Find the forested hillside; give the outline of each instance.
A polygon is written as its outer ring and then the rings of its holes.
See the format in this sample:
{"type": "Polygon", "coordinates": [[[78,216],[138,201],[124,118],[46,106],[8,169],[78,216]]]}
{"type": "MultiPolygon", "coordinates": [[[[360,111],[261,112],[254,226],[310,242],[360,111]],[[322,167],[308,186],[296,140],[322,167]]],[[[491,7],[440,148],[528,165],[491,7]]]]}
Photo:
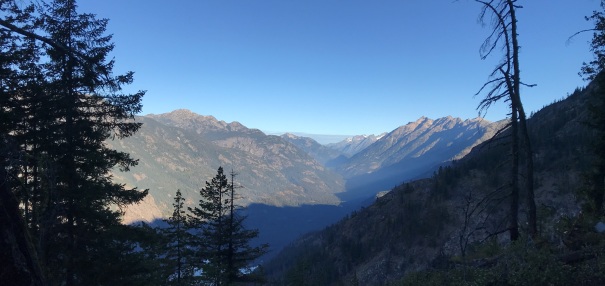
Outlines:
{"type": "MultiPolygon", "coordinates": [[[[539,237],[526,247],[506,244],[507,216],[509,198],[505,189],[507,178],[506,167],[510,162],[507,158],[507,131],[495,139],[475,147],[469,155],[446,167],[440,168],[431,178],[407,183],[393,189],[370,206],[356,212],[325,230],[305,236],[291,245],[265,267],[276,285],[380,285],[400,281],[406,285],[453,283],[469,283],[474,279],[486,279],[478,285],[511,279],[502,268],[509,262],[510,275],[520,275],[529,281],[534,281],[559,270],[567,276],[556,285],[565,285],[574,281],[603,281],[597,268],[605,262],[584,260],[578,251],[599,252],[602,246],[592,244],[604,239],[592,229],[597,220],[584,221],[580,214],[584,200],[581,194],[593,157],[591,142],[596,142],[595,134],[588,125],[594,119],[588,109],[599,95],[595,83],[584,90],[578,89],[566,99],[552,104],[533,115],[528,123],[535,149],[536,195],[539,217],[539,237]],[[531,267],[543,267],[549,274],[532,272],[531,267]],[[578,264],[571,264],[572,255],[578,255],[578,264]]],[[[526,217],[521,215],[521,231],[526,234],[526,217]]],[[[547,281],[556,281],[564,274],[558,274],[547,281]]]]}

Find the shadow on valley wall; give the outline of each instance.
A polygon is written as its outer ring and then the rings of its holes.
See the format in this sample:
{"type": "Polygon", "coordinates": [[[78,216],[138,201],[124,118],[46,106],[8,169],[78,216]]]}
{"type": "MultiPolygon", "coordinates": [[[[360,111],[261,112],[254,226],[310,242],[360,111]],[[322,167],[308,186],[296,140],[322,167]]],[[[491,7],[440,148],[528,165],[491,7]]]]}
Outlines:
{"type": "MultiPolygon", "coordinates": [[[[252,241],[252,245],[269,244],[269,252],[260,259],[266,261],[274,257],[285,247],[303,235],[313,231],[317,231],[337,222],[350,213],[374,202],[376,194],[381,191],[389,190],[405,181],[429,176],[438,168],[439,164],[428,165],[427,163],[417,162],[410,164],[408,160],[407,164],[396,164],[382,169],[377,172],[354,177],[347,181],[347,191],[336,195],[343,201],[340,205],[322,205],[276,206],[254,203],[241,210],[241,213],[247,216],[245,224],[248,229],[259,229],[259,236],[252,241]]],[[[156,227],[166,227],[166,223],[159,219],[148,224],[156,227]]]]}
{"type": "Polygon", "coordinates": [[[279,207],[261,204],[251,204],[242,212],[249,217],[246,218],[246,226],[250,228],[255,228],[259,230],[259,235],[253,242],[254,244],[269,243],[269,251],[262,259],[267,260],[278,254],[283,248],[299,237],[307,233],[321,229],[336,222],[352,211],[351,207],[344,205],[303,205],[295,207],[289,206],[279,207]]]}
{"type": "MultiPolygon", "coordinates": [[[[320,230],[338,221],[348,214],[362,206],[366,201],[358,200],[338,205],[303,205],[295,207],[291,206],[279,207],[262,204],[252,204],[243,209],[241,213],[247,216],[245,224],[248,229],[259,229],[259,236],[252,241],[252,245],[259,245],[265,243],[269,243],[269,251],[261,260],[268,260],[275,256],[286,246],[302,235],[314,231],[320,230]]],[[[148,223],[148,224],[154,227],[166,227],[167,225],[161,218],[148,223]]],[[[140,222],[135,222],[134,226],[140,222]]]]}
{"type": "Polygon", "coordinates": [[[401,184],[414,180],[430,177],[439,167],[451,164],[451,162],[428,162],[418,158],[413,159],[409,159],[404,162],[400,162],[380,169],[375,172],[355,176],[346,180],[346,192],[335,194],[343,201],[347,201],[372,198],[378,193],[382,191],[388,191],[401,184]]]}

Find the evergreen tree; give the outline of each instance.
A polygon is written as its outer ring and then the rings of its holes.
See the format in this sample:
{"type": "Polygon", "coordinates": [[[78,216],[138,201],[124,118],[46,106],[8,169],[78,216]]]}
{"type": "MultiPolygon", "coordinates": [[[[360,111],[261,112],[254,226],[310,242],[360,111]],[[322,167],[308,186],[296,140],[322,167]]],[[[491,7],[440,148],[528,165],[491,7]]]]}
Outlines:
{"type": "MultiPolygon", "coordinates": [[[[2,259],[0,277],[8,281],[13,279],[29,285],[41,285],[45,284],[35,246],[27,227],[32,216],[33,203],[39,195],[35,186],[38,178],[34,168],[36,148],[40,145],[39,134],[42,129],[36,117],[41,114],[40,110],[44,107],[46,97],[40,92],[45,80],[41,75],[41,68],[38,64],[41,55],[40,46],[35,39],[24,36],[8,28],[2,28],[0,32],[0,107],[0,172],[0,211],[3,215],[2,232],[2,254],[10,254],[2,259]],[[27,283],[21,278],[29,279],[31,283],[27,283]]],[[[33,18],[34,5],[20,5],[10,0],[0,0],[0,11],[2,15],[0,22],[3,27],[18,27],[22,31],[32,33],[41,25],[33,18]]]]}
{"type": "Polygon", "coordinates": [[[245,217],[238,213],[239,206],[235,205],[236,196],[235,189],[235,178],[236,174],[232,171],[230,174],[231,178],[231,182],[229,185],[229,197],[228,201],[229,205],[228,226],[226,234],[228,247],[225,254],[226,264],[226,270],[228,282],[226,285],[230,285],[236,282],[263,282],[263,277],[255,272],[250,272],[249,268],[250,264],[267,252],[268,245],[266,244],[254,247],[250,245],[251,240],[258,236],[258,230],[252,230],[246,229],[244,225],[245,217]]]}
{"type": "Polygon", "coordinates": [[[201,198],[197,207],[187,209],[190,211],[189,220],[190,225],[198,234],[194,240],[197,251],[195,257],[197,264],[202,271],[202,280],[215,285],[225,285],[226,278],[224,270],[225,268],[225,261],[222,256],[225,251],[226,246],[224,233],[226,228],[225,217],[228,210],[227,203],[228,185],[228,181],[222,167],[219,167],[216,175],[210,182],[206,181],[206,187],[199,191],[201,198]]]}
{"type": "Polygon", "coordinates": [[[594,132],[595,139],[592,143],[592,147],[594,155],[592,168],[587,175],[588,186],[585,191],[588,200],[589,212],[597,217],[603,215],[603,206],[605,195],[605,115],[602,110],[605,110],[605,8],[605,1],[602,0],[600,4],[602,11],[595,11],[587,20],[594,22],[594,28],[588,31],[593,31],[593,37],[590,43],[590,48],[594,55],[594,59],[588,63],[584,63],[580,74],[584,76],[587,80],[593,80],[596,87],[591,94],[589,110],[591,117],[588,123],[594,132]]]}
{"type": "Polygon", "coordinates": [[[193,275],[193,269],[190,262],[191,252],[191,235],[188,228],[186,210],[184,206],[185,198],[183,198],[180,190],[177,190],[173,205],[174,208],[172,216],[164,221],[169,225],[164,231],[167,241],[167,248],[166,259],[170,268],[169,275],[169,282],[175,285],[186,285],[193,275]]]}
{"type": "Polygon", "coordinates": [[[198,231],[198,237],[195,241],[198,250],[196,259],[202,270],[202,279],[213,285],[232,285],[238,282],[261,280],[254,276],[252,271],[247,271],[250,263],[262,256],[266,251],[267,245],[255,247],[249,246],[250,240],[258,236],[258,230],[246,230],[243,223],[245,218],[237,213],[237,207],[234,202],[236,197],[233,179],[236,174],[232,173],[232,180],[230,184],[222,167],[218,167],[217,175],[210,182],[206,182],[206,187],[200,190],[201,199],[198,207],[189,208],[190,214],[189,219],[190,225],[198,231]]]}
{"type": "Polygon", "coordinates": [[[132,82],[132,73],[116,76],[112,74],[113,60],[106,60],[113,47],[110,36],[105,35],[107,20],[98,20],[93,14],[79,14],[74,0],[59,0],[46,3],[42,1],[36,2],[37,12],[32,4],[22,8],[12,0],[0,0],[0,9],[3,13],[0,24],[4,28],[0,32],[0,105],[0,134],[3,140],[13,141],[18,148],[19,160],[14,160],[5,168],[11,172],[6,176],[10,190],[17,196],[39,257],[50,284],[76,285],[101,285],[124,280],[123,276],[107,275],[109,269],[137,255],[134,251],[136,243],[126,238],[118,240],[115,235],[129,228],[120,224],[122,207],[141,200],[147,193],[111,182],[110,170],[116,166],[125,171],[138,162],[127,154],[108,149],[103,142],[107,139],[128,137],[142,125],[131,120],[141,109],[142,91],[135,94],[121,94],[121,87],[132,82]]]}
{"type": "Polygon", "coordinates": [[[65,281],[67,285],[96,284],[90,279],[101,274],[95,272],[101,270],[91,265],[102,263],[112,263],[117,257],[106,257],[107,249],[114,243],[110,237],[103,236],[109,230],[120,226],[121,213],[109,207],[114,204],[121,206],[140,201],[148,192],[128,189],[111,181],[110,170],[117,165],[126,170],[137,163],[127,154],[108,149],[103,142],[109,138],[130,136],[142,125],[128,120],[141,110],[141,100],[143,92],[131,95],[120,94],[121,86],[132,82],[132,73],[118,76],[112,76],[113,60],[106,61],[108,54],[113,48],[111,37],[104,35],[108,20],[97,20],[93,14],[78,14],[75,0],[56,0],[47,5],[43,14],[44,30],[52,41],[87,55],[92,62],[84,64],[70,54],[52,47],[44,46],[49,60],[44,66],[48,84],[46,92],[56,98],[54,125],[56,134],[60,138],[49,152],[54,164],[60,166],[57,170],[56,195],[51,202],[50,225],[47,238],[40,237],[48,243],[44,251],[50,275],[57,281],[65,281]]]}

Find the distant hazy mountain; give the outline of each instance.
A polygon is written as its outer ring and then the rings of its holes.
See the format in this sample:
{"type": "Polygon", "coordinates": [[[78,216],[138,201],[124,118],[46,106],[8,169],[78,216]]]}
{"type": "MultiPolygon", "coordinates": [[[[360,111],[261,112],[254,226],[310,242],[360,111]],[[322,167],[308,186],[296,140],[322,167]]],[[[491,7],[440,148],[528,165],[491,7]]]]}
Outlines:
{"type": "Polygon", "coordinates": [[[205,182],[214,176],[218,167],[223,166],[227,172],[232,169],[237,173],[236,182],[242,186],[240,204],[247,205],[255,203],[273,206],[298,206],[304,204],[326,204],[337,205],[340,201],[334,194],[344,191],[344,183],[341,177],[330,171],[296,146],[277,136],[268,136],[256,129],[249,129],[237,122],[228,123],[218,120],[211,116],[202,116],[186,110],[177,110],[170,113],[137,117],[137,121],[142,122],[143,126],[137,134],[124,140],[107,142],[115,148],[128,152],[140,160],[139,166],[133,168],[129,173],[114,173],[115,181],[142,188],[150,188],[150,195],[145,202],[129,209],[126,220],[149,219],[162,215],[166,216],[172,213],[172,197],[178,188],[190,199],[187,203],[192,204],[197,202],[196,192],[205,186],[205,182]]]}
{"type": "Polygon", "coordinates": [[[306,137],[310,138],[314,140],[320,144],[324,145],[341,141],[351,136],[349,135],[342,135],[320,134],[314,134],[298,132],[286,132],[300,137],[306,137]]]}
{"type": "Polygon", "coordinates": [[[377,136],[372,134],[373,135],[359,135],[347,138],[345,140],[335,143],[327,144],[327,147],[337,150],[348,157],[350,157],[358,153],[366,148],[388,133],[384,133],[377,136]]]}
{"type": "Polygon", "coordinates": [[[290,133],[285,134],[281,135],[282,138],[290,142],[295,145],[321,163],[325,165],[328,162],[342,155],[340,151],[328,147],[318,143],[318,142],[311,138],[298,136],[290,133]]]}
{"type": "Polygon", "coordinates": [[[434,120],[424,117],[400,127],[383,136],[375,142],[335,167],[335,171],[344,176],[347,181],[347,190],[360,189],[355,192],[371,189],[375,191],[390,188],[404,181],[430,175],[435,168],[452,160],[461,158],[469,152],[475,146],[492,137],[503,123],[493,123],[481,118],[466,120],[449,116],[434,120]]]}

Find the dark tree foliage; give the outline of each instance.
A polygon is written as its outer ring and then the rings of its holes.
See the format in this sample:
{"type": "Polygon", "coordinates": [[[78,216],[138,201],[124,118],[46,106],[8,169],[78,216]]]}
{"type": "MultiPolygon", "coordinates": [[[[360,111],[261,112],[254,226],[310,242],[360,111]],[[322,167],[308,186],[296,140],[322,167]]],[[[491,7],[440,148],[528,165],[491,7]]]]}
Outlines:
{"type": "Polygon", "coordinates": [[[229,184],[228,203],[229,208],[227,230],[226,229],[227,245],[227,250],[225,254],[226,264],[226,272],[228,276],[228,285],[237,282],[264,282],[262,274],[257,271],[249,271],[250,264],[266,253],[268,248],[267,244],[254,247],[250,245],[251,240],[258,237],[259,232],[255,229],[246,229],[244,223],[246,217],[238,213],[240,207],[235,204],[237,197],[235,190],[235,178],[236,174],[232,171],[230,174],[231,178],[231,183],[229,184]],[[241,270],[245,270],[243,274],[241,270]]]}
{"type": "MultiPolygon", "coordinates": [[[[23,175],[24,166],[30,159],[22,143],[32,139],[30,126],[35,120],[30,119],[35,107],[40,108],[33,96],[17,96],[21,94],[31,93],[36,94],[40,91],[40,68],[35,64],[40,54],[39,48],[34,40],[21,37],[7,29],[0,29],[0,188],[0,211],[2,219],[2,242],[1,247],[2,259],[0,275],[0,281],[14,281],[18,284],[27,285],[44,285],[44,280],[40,265],[31,236],[28,232],[26,223],[29,213],[25,211],[25,217],[21,217],[21,213],[18,207],[21,202],[20,198],[28,193],[19,180],[19,176],[23,175]]],[[[0,1],[0,10],[6,15],[2,22],[11,25],[18,25],[28,30],[34,30],[37,26],[32,19],[33,6],[20,8],[11,1],[0,1]]],[[[25,208],[30,207],[26,201],[25,208]]]]}
{"type": "Polygon", "coordinates": [[[42,274],[39,262],[36,255],[35,250],[18,206],[18,201],[14,194],[10,189],[7,171],[9,163],[12,158],[17,153],[13,150],[9,150],[11,145],[4,138],[0,138],[1,147],[0,148],[0,227],[0,281],[11,281],[15,285],[44,285],[42,274]]]}
{"type": "Polygon", "coordinates": [[[128,189],[112,182],[111,171],[116,166],[125,171],[138,163],[127,154],[108,149],[104,140],[130,136],[140,128],[140,124],[133,121],[134,115],[141,111],[141,100],[144,93],[122,94],[122,86],[132,83],[133,74],[112,75],[113,63],[108,57],[113,48],[111,37],[105,34],[107,19],[100,20],[91,14],[79,14],[75,0],[37,1],[30,5],[20,1],[2,0],[0,6],[2,13],[0,35],[0,136],[16,143],[18,158],[7,163],[4,168],[7,172],[6,180],[11,192],[16,196],[45,276],[50,284],[75,285],[101,285],[124,279],[115,275],[106,276],[109,270],[134,255],[135,243],[128,240],[118,241],[113,234],[129,228],[121,224],[122,207],[139,201],[147,194],[146,190],[128,189]]]}
{"type": "Polygon", "coordinates": [[[594,11],[592,16],[585,18],[588,20],[594,22],[593,37],[590,43],[591,50],[594,54],[594,59],[588,63],[584,63],[582,68],[581,73],[587,80],[592,80],[596,87],[592,95],[589,110],[591,116],[588,124],[594,132],[595,138],[592,145],[594,155],[592,167],[587,176],[588,185],[585,191],[585,194],[588,200],[588,210],[597,217],[603,215],[603,206],[605,194],[605,87],[605,1],[601,1],[601,7],[603,11],[594,11]]]}
{"type": "Polygon", "coordinates": [[[198,234],[194,240],[195,245],[197,246],[196,263],[203,271],[203,279],[215,285],[224,284],[226,280],[225,273],[222,271],[225,267],[225,262],[220,255],[224,253],[226,244],[224,234],[226,227],[225,219],[228,209],[227,205],[228,181],[222,167],[219,167],[217,174],[210,182],[206,182],[206,187],[199,191],[201,198],[197,207],[187,209],[191,212],[188,219],[191,227],[197,230],[198,234]]]}
{"type": "Polygon", "coordinates": [[[185,199],[182,195],[181,191],[177,190],[174,200],[173,207],[173,215],[164,221],[169,225],[163,230],[167,244],[166,260],[168,261],[167,266],[170,270],[169,273],[174,273],[168,277],[169,283],[176,285],[186,285],[192,279],[194,270],[192,266],[191,256],[192,254],[191,242],[192,236],[189,231],[187,220],[186,209],[184,206],[185,199]]]}
{"type": "Polygon", "coordinates": [[[590,43],[590,50],[593,52],[594,56],[593,60],[587,63],[585,61],[581,69],[580,75],[585,77],[588,80],[594,80],[600,72],[601,73],[605,68],[605,1],[601,1],[600,6],[604,11],[594,11],[591,16],[586,17],[586,20],[594,22],[594,28],[578,32],[579,33],[591,31],[593,33],[593,37],[590,43]]]}
{"type": "Polygon", "coordinates": [[[213,285],[231,285],[237,282],[242,282],[254,280],[254,273],[249,273],[245,270],[250,267],[250,263],[262,256],[266,251],[267,245],[255,247],[250,247],[250,241],[259,235],[257,230],[249,230],[244,227],[244,217],[237,213],[237,207],[234,203],[236,196],[233,180],[230,184],[221,166],[219,167],[216,175],[210,182],[206,182],[206,187],[200,190],[201,199],[198,206],[193,208],[188,208],[191,213],[189,217],[189,225],[199,232],[193,242],[197,250],[195,261],[202,271],[202,280],[213,285]]]}

